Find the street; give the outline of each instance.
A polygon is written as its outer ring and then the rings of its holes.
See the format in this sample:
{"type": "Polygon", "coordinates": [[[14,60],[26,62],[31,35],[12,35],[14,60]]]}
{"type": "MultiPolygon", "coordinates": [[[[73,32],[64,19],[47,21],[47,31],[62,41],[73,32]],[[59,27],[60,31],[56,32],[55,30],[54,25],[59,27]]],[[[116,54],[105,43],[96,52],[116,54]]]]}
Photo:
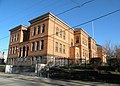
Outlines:
{"type": "Polygon", "coordinates": [[[0,73],[0,86],[119,86],[119,84],[111,84],[107,83],[95,82],[87,82],[83,81],[71,80],[56,80],[45,78],[40,77],[30,76],[15,74],[8,74],[0,73]]]}

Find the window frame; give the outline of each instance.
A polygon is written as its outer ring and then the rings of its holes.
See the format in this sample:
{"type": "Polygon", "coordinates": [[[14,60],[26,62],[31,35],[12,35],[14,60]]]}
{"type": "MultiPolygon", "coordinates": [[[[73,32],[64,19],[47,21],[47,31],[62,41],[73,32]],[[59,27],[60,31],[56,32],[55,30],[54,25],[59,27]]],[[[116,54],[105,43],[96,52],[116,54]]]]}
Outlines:
{"type": "Polygon", "coordinates": [[[76,43],[79,43],[79,36],[76,36],[76,43]]]}
{"type": "Polygon", "coordinates": [[[40,43],[40,50],[44,50],[44,40],[41,40],[40,43]]]}
{"type": "Polygon", "coordinates": [[[63,34],[63,38],[65,41],[66,37],[66,32],[64,30],[63,34]]]}
{"type": "Polygon", "coordinates": [[[45,31],[45,24],[42,24],[41,33],[44,33],[45,31]]]}
{"type": "Polygon", "coordinates": [[[62,53],[62,44],[60,42],[60,53],[62,53]]]}
{"type": "Polygon", "coordinates": [[[56,28],[56,36],[59,36],[59,30],[60,29],[56,28]]]}
{"type": "Polygon", "coordinates": [[[31,47],[31,51],[34,51],[35,49],[35,44],[36,43],[32,42],[31,47]]]}
{"type": "Polygon", "coordinates": [[[63,45],[63,53],[65,54],[66,53],[65,49],[65,45],[63,45]]]}
{"type": "Polygon", "coordinates": [[[39,41],[37,41],[36,44],[36,51],[40,50],[39,49],[39,41]]]}
{"type": "Polygon", "coordinates": [[[37,29],[37,34],[40,34],[41,30],[40,32],[41,26],[38,26],[37,29]]]}
{"type": "Polygon", "coordinates": [[[56,42],[55,51],[58,52],[58,42],[56,42]]]}
{"type": "Polygon", "coordinates": [[[60,29],[60,36],[62,39],[62,29],[60,29]]]}

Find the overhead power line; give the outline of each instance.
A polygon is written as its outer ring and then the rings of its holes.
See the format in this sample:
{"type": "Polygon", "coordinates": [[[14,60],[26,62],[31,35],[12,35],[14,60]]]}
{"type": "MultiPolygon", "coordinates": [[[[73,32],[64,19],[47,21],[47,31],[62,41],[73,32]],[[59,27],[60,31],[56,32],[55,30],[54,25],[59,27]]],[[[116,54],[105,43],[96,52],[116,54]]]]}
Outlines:
{"type": "Polygon", "coordinates": [[[85,24],[89,23],[93,21],[95,21],[99,19],[103,18],[110,15],[120,11],[120,9],[118,9],[116,10],[106,14],[93,19],[86,22],[84,22],[73,27],[74,28],[85,24]]]}
{"type": "Polygon", "coordinates": [[[91,0],[87,1],[80,5],[78,5],[69,9],[55,15],[57,16],[67,12],[77,8],[80,8],[86,4],[90,3],[91,2],[96,1],[94,0],[91,0]]]}
{"type": "MultiPolygon", "coordinates": [[[[62,12],[57,14],[58,15],[54,15],[56,16],[61,15],[67,12],[79,7],[79,8],[85,5],[86,4],[96,0],[90,0],[88,1],[87,1],[80,5],[78,5],[74,7],[62,12]]],[[[5,36],[7,37],[0,38],[0,40],[4,39],[10,36],[5,36]]]]}
{"type": "MultiPolygon", "coordinates": [[[[102,18],[115,13],[120,11],[120,9],[118,9],[116,10],[111,12],[99,17],[93,19],[88,21],[74,26],[70,28],[63,31],[62,32],[66,31],[70,31],[69,30],[77,27],[91,22],[102,18]]],[[[48,35],[51,36],[56,35],[56,33],[54,34],[48,35]]],[[[60,32],[61,31],[57,32],[60,33],[60,32]]]]}
{"type": "MultiPolygon", "coordinates": [[[[55,16],[62,15],[63,14],[76,8],[79,8],[85,5],[86,4],[91,2],[95,0],[91,0],[89,1],[88,1],[82,4],[69,9],[58,14],[55,16]]],[[[9,36],[9,35],[2,38],[0,38],[0,40],[2,40],[9,37],[9,36]]],[[[9,49],[3,49],[5,51],[9,49]]],[[[54,35],[54,34],[53,33],[53,35],[54,35]]]]}
{"type": "MultiPolygon", "coordinates": [[[[80,24],[76,25],[70,28],[75,28],[79,26],[84,25],[93,21],[96,21],[97,20],[105,17],[118,12],[120,11],[120,8],[116,10],[108,13],[104,15],[93,19],[86,22],[84,22],[80,24]]],[[[0,38],[0,40],[4,39],[10,36],[5,36],[7,37],[0,38]]],[[[51,34],[54,35],[56,34],[51,34]]],[[[59,33],[60,33],[60,32],[59,31],[59,33]]]]}
{"type": "Polygon", "coordinates": [[[0,38],[0,40],[2,40],[9,37],[9,36],[9,35],[2,38],[0,38]]]}

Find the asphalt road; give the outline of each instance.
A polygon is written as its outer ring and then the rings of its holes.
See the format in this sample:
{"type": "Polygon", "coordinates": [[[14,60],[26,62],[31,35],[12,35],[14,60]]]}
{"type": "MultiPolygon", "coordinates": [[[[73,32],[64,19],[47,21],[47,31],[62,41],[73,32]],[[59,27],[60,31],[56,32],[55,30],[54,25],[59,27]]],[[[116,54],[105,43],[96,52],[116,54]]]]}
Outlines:
{"type": "Polygon", "coordinates": [[[95,82],[87,82],[72,80],[56,80],[44,78],[39,77],[29,76],[14,74],[8,74],[0,73],[0,86],[120,86],[119,84],[111,84],[107,83],[95,82]]]}

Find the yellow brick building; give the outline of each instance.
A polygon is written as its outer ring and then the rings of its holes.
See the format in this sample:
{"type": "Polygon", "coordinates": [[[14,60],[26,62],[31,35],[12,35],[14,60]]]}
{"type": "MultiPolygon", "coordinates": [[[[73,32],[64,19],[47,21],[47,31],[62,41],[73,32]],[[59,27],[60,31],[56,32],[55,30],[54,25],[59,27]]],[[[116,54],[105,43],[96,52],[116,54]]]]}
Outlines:
{"type": "Polygon", "coordinates": [[[64,60],[64,64],[67,62],[65,61],[67,58],[74,59],[73,63],[76,62],[89,62],[89,58],[91,58],[95,55],[96,57],[96,51],[97,51],[96,47],[96,43],[95,40],[90,37],[84,30],[80,28],[74,29],[72,28],[61,20],[51,13],[50,12],[36,18],[29,21],[30,22],[30,26],[28,26],[20,25],[14,28],[10,29],[10,41],[9,46],[7,63],[10,64],[21,64],[27,65],[36,64],[37,60],[40,63],[46,64],[50,62],[52,62],[56,64],[63,62],[62,60],[64,60]]]}

